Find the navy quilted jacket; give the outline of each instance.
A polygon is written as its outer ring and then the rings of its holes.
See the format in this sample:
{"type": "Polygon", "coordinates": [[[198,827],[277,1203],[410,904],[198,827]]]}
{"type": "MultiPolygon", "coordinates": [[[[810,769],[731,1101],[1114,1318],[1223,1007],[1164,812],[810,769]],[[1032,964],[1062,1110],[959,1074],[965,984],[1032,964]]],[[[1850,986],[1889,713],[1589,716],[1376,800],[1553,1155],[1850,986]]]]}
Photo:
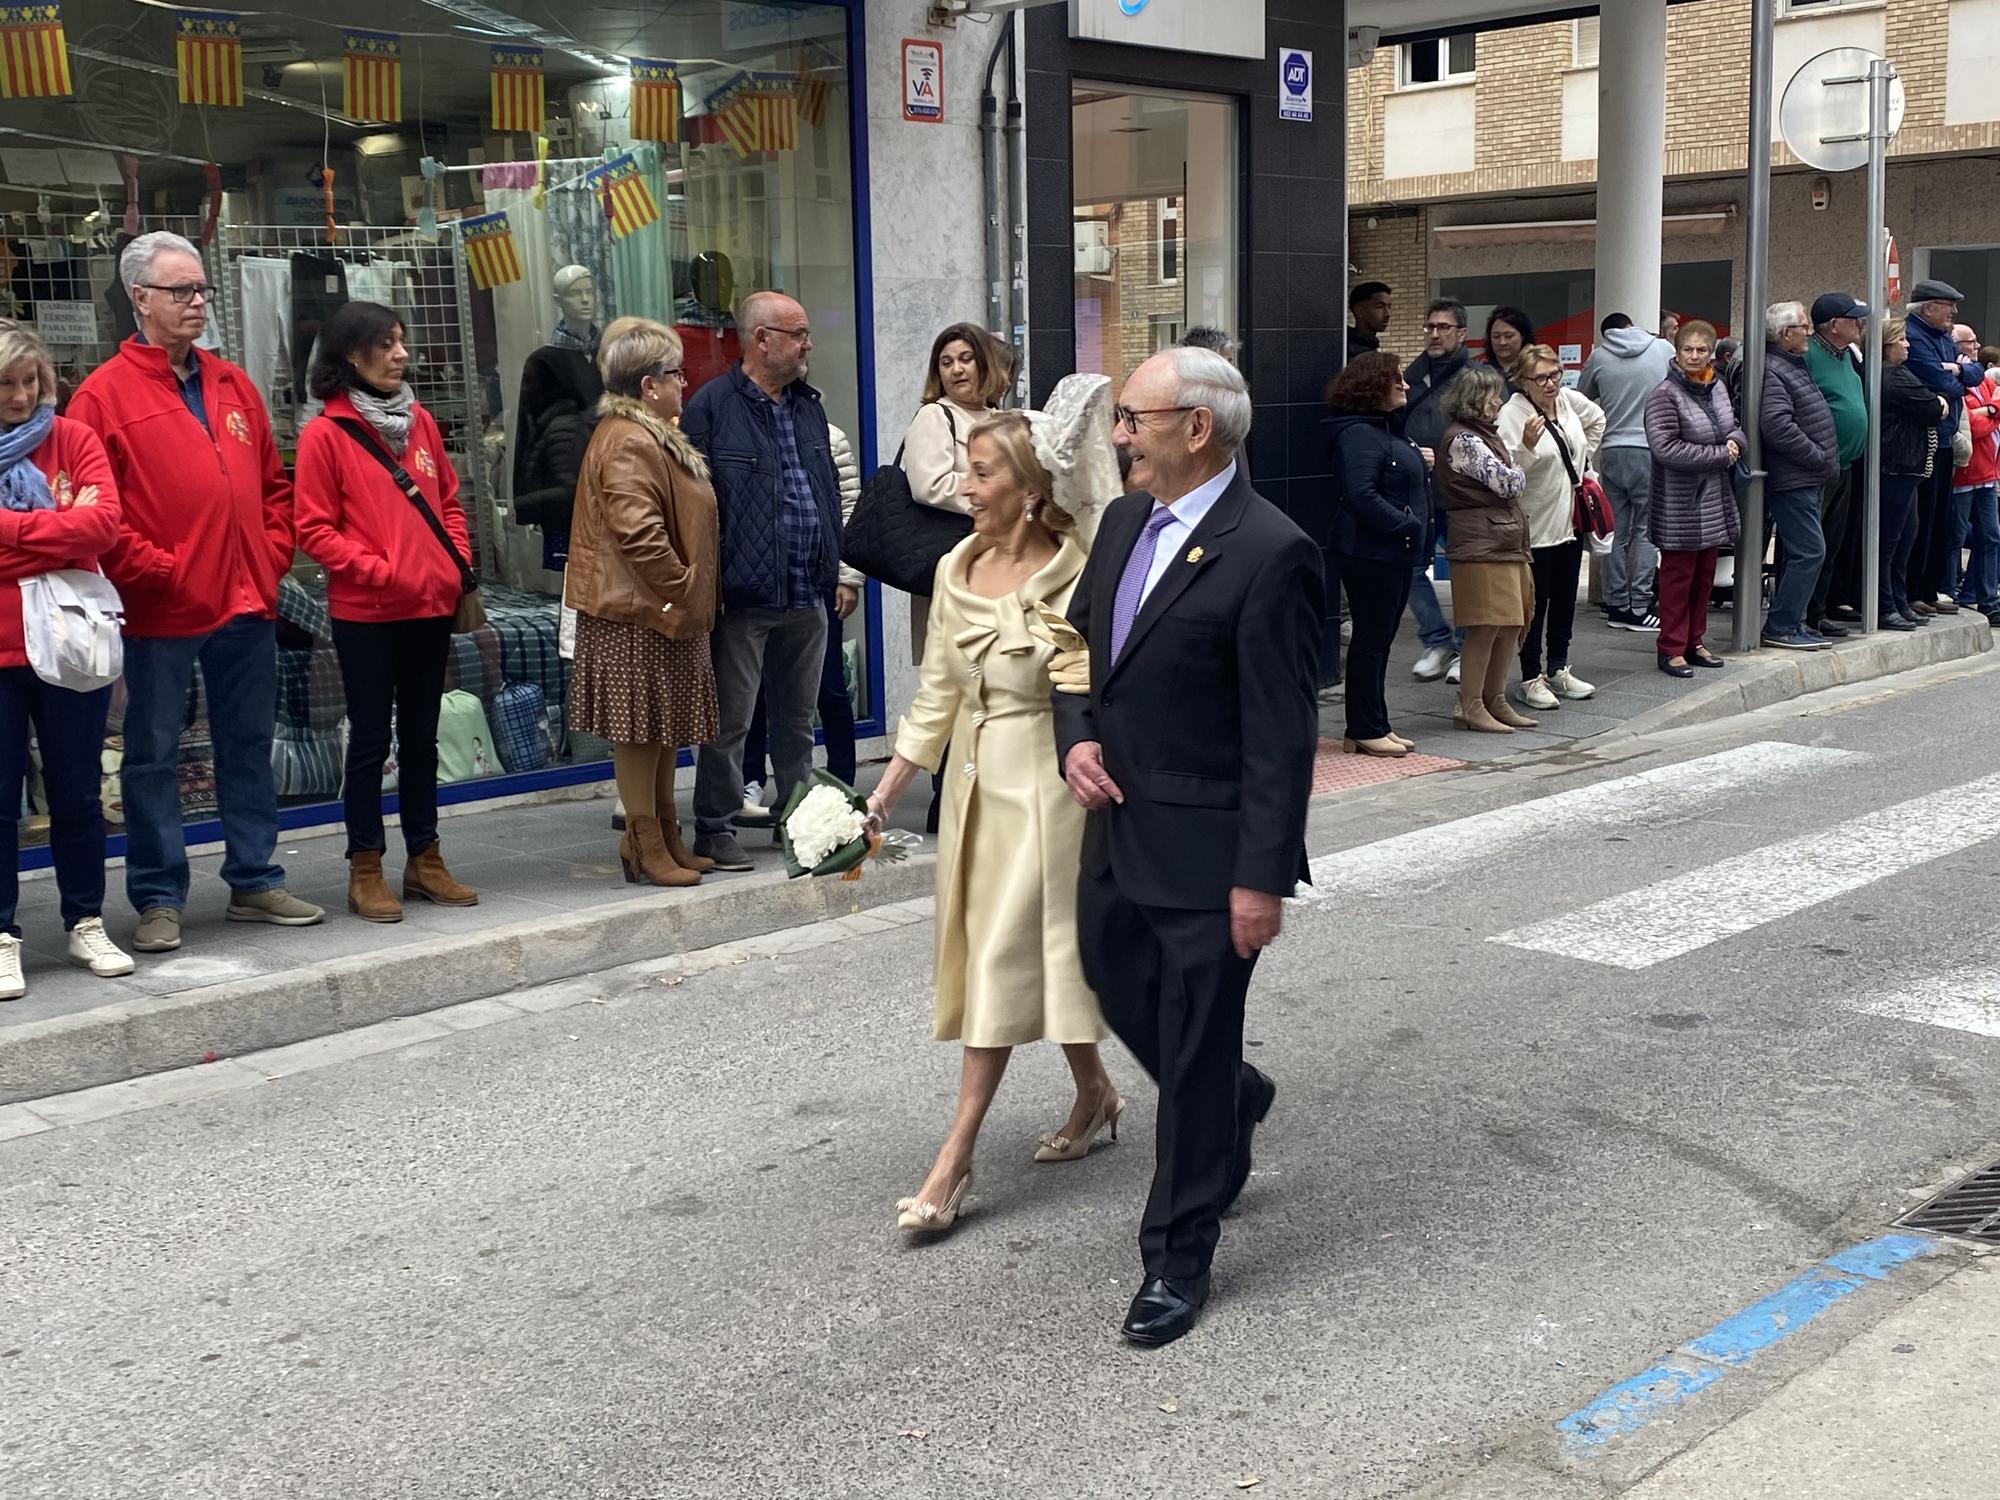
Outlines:
{"type": "MultiPolygon", "coordinates": [[[[786,542],[782,518],[784,501],[776,419],[770,401],[738,365],[703,385],[686,403],[680,427],[709,461],[721,526],[721,601],[725,607],[785,608],[786,542]]],[[[800,458],[808,474],[819,513],[818,553],[812,570],[823,594],[831,595],[836,586],[840,529],[839,495],[828,427],[819,392],[801,380],[790,386],[800,458]]]]}
{"type": "Polygon", "coordinates": [[[1767,493],[1819,488],[1838,472],[1838,439],[1832,412],[1801,357],[1790,356],[1776,345],[1767,345],[1760,423],[1767,493]]]}

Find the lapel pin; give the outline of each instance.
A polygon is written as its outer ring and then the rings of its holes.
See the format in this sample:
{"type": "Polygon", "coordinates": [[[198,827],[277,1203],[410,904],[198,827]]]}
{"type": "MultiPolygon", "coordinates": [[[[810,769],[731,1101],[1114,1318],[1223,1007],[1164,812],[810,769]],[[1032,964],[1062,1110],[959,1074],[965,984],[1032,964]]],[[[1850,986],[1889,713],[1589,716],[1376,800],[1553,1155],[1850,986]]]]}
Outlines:
{"type": "Polygon", "coordinates": [[[1186,562],[1190,564],[1198,564],[1204,556],[1204,548],[1195,545],[1186,556],[1186,562]]]}

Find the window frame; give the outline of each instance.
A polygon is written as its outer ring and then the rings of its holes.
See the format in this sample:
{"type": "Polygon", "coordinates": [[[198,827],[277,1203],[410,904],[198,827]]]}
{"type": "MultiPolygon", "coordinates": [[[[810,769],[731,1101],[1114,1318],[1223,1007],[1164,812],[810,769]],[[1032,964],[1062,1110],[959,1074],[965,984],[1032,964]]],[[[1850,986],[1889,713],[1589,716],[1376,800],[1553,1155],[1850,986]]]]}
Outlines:
{"type": "Polygon", "coordinates": [[[1477,81],[1477,33],[1463,32],[1399,43],[1396,50],[1397,92],[1463,86],[1477,81]],[[1437,68],[1439,76],[1435,79],[1415,80],[1411,78],[1412,49],[1419,46],[1438,48],[1437,68]],[[1469,39],[1474,47],[1473,67],[1461,72],[1451,71],[1451,45],[1461,37],[1469,39]]]}
{"type": "Polygon", "coordinates": [[[1182,283],[1185,264],[1185,227],[1182,202],[1176,194],[1156,198],[1155,215],[1155,285],[1177,286],[1182,283]],[[1165,273],[1169,240],[1173,246],[1175,273],[1170,276],[1165,273]],[[1170,222],[1175,231],[1171,236],[1166,232],[1170,222]]]}
{"type": "Polygon", "coordinates": [[[1571,24],[1572,70],[1584,71],[1597,69],[1600,65],[1601,55],[1601,16],[1573,17],[1571,24]],[[1585,56],[1584,38],[1586,25],[1592,28],[1588,60],[1585,56]]]}

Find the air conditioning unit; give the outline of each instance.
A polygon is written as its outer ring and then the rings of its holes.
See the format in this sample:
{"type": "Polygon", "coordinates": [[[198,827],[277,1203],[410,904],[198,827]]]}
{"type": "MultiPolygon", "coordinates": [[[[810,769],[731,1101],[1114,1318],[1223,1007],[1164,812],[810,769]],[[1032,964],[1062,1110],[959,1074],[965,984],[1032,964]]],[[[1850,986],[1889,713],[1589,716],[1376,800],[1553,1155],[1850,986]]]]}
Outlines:
{"type": "Polygon", "coordinates": [[[1109,223],[1101,218],[1073,221],[1074,274],[1108,274],[1112,267],[1112,252],[1109,241],[1109,223]]]}

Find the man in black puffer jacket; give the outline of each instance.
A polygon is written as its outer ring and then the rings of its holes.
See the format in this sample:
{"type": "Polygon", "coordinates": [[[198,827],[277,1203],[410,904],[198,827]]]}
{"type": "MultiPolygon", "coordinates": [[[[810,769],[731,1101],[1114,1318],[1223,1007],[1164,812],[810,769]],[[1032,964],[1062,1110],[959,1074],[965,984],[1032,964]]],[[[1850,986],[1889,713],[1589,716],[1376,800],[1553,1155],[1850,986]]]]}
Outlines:
{"type": "Polygon", "coordinates": [[[1766,314],[1767,346],[1759,426],[1766,472],[1765,501],[1779,538],[1779,571],[1761,638],[1763,646],[1796,650],[1826,650],[1831,644],[1806,617],[1826,550],[1819,509],[1821,489],[1838,471],[1838,440],[1832,412],[1806,365],[1804,357],[1812,326],[1803,303],[1784,302],[1771,305],[1766,314]]]}
{"type": "Polygon", "coordinates": [[[784,807],[794,787],[811,778],[812,720],[825,654],[829,601],[838,583],[840,501],[827,418],[818,392],[805,381],[812,336],[805,308],[783,293],[763,291],[746,298],[736,320],[743,351],[742,364],[703,386],[685,405],[681,428],[709,461],[721,526],[721,611],[711,641],[721,731],[698,755],[694,806],[697,828],[694,852],[728,871],[753,867],[730,830],[732,816],[742,809],[742,752],[761,683],[778,807],[784,807]]]}

